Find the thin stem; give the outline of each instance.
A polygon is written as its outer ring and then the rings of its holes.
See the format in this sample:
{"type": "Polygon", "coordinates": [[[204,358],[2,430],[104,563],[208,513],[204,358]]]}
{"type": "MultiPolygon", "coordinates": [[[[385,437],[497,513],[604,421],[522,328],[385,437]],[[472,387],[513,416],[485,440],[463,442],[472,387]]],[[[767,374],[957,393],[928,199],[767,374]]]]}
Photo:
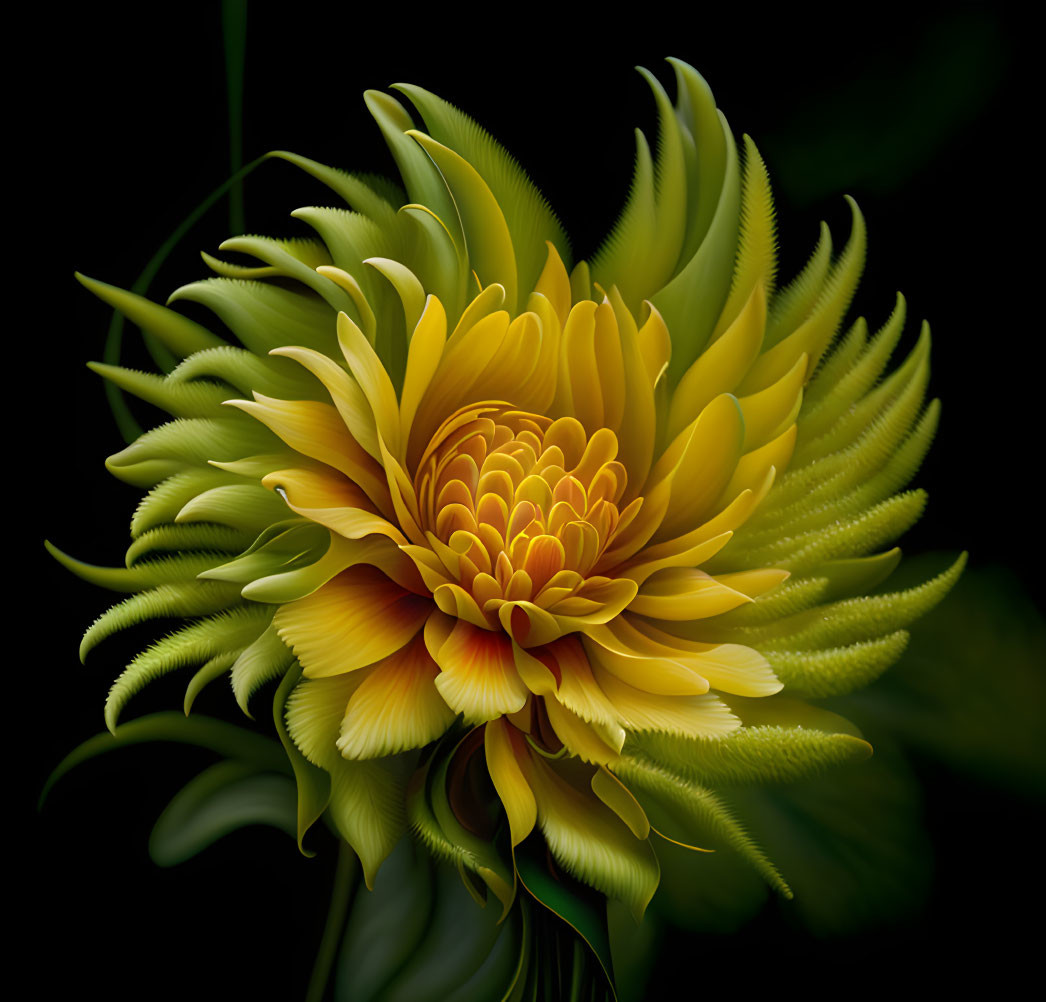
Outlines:
{"type": "Polygon", "coordinates": [[[322,1002],[330,979],[332,969],[339,947],[350,901],[357,881],[358,865],[356,854],[346,842],[340,840],[338,858],[326,923],[315,960],[306,995],[305,1002],[322,1002]]]}
{"type": "MultiPolygon", "coordinates": [[[[225,56],[228,109],[230,173],[236,176],[243,164],[243,113],[244,79],[247,21],[247,0],[223,0],[222,7],[223,36],[225,56]]],[[[231,234],[237,235],[245,231],[243,192],[243,185],[238,181],[229,189],[229,224],[231,234]]]]}
{"type": "Polygon", "coordinates": [[[573,944],[570,987],[568,998],[569,1002],[581,1002],[582,996],[584,965],[584,957],[582,945],[579,940],[575,938],[573,944]]]}

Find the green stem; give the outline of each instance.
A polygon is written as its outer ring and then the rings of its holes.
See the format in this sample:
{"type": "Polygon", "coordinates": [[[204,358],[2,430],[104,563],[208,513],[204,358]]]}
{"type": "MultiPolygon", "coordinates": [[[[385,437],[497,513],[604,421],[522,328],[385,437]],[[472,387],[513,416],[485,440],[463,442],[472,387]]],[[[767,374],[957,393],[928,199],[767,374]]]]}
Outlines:
{"type": "Polygon", "coordinates": [[[346,842],[340,840],[337,864],[327,919],[308,986],[305,1002],[322,1002],[330,979],[332,969],[339,947],[350,901],[356,884],[359,869],[356,854],[346,842]]]}
{"type": "Polygon", "coordinates": [[[573,942],[570,988],[567,1002],[582,1002],[583,976],[585,968],[583,950],[581,943],[576,937],[573,942]]]}
{"type": "MultiPolygon", "coordinates": [[[[243,111],[245,56],[247,23],[247,0],[223,0],[222,5],[223,36],[225,55],[229,132],[230,173],[236,176],[243,164],[243,111]]],[[[229,226],[231,235],[239,235],[245,231],[245,221],[242,183],[238,181],[229,190],[229,226]]]]}

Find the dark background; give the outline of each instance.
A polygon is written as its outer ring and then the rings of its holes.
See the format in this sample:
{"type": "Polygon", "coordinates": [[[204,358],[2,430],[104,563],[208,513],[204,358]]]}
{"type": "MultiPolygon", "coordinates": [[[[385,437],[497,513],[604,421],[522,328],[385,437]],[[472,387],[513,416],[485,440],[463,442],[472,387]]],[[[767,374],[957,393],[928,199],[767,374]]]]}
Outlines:
{"type": "MultiPolygon", "coordinates": [[[[561,217],[578,257],[590,254],[616,217],[631,178],[634,124],[655,136],[653,101],[632,64],[652,68],[672,90],[664,55],[684,57],[706,76],[736,133],[752,133],[767,161],[777,196],[782,280],[792,277],[812,248],[823,217],[841,246],[849,225],[843,192],[858,198],[869,228],[869,260],[855,306],[877,328],[901,288],[909,300],[908,347],[926,316],[936,332],[931,393],[944,399],[942,430],[917,482],[931,492],[929,512],[905,540],[906,552],[970,549],[974,567],[1002,564],[1024,590],[1035,593],[1042,502],[1034,494],[1040,413],[1041,270],[1031,217],[1042,181],[1029,141],[1041,122],[1021,53],[1025,27],[996,4],[859,9],[712,16],[698,6],[672,17],[649,6],[591,21],[504,7],[473,19],[460,10],[256,3],[250,9],[246,63],[245,158],[279,147],[348,169],[391,172],[391,160],[363,104],[362,91],[401,80],[424,85],[470,113],[517,156],[561,217]]],[[[237,833],[179,869],[159,870],[147,859],[148,830],[172,794],[211,759],[184,748],[146,747],[88,765],[58,786],[41,816],[32,815],[32,801],[49,771],[71,747],[102,729],[103,696],[134,642],[110,640],[81,668],[75,655],[80,633],[106,606],[108,596],[62,572],[42,551],[43,537],[93,563],[119,563],[138,491],[107,476],[102,459],[122,446],[97,379],[81,363],[100,358],[109,312],[72,281],[73,269],[127,287],[174,227],[230,173],[220,8],[216,3],[70,9],[22,34],[36,70],[9,84],[22,179],[7,200],[24,218],[8,236],[19,252],[8,278],[8,308],[31,307],[7,333],[7,370],[16,404],[7,426],[16,466],[7,480],[17,544],[26,548],[11,583],[26,601],[7,627],[20,646],[9,663],[9,716],[28,728],[9,748],[9,772],[24,781],[7,866],[27,891],[28,947],[21,964],[45,998],[105,989],[108,998],[299,998],[322,925],[334,854],[304,861],[282,833],[258,829],[237,833]]],[[[1031,969],[1042,884],[1036,860],[1042,813],[1028,800],[925,760],[914,762],[926,786],[926,819],[938,858],[931,896],[921,913],[857,936],[820,942],[790,927],[774,905],[745,934],[699,945],[672,941],[658,968],[663,986],[699,965],[693,993],[823,987],[861,996],[904,987],[941,990],[992,977],[1001,992],[1031,969]]],[[[245,184],[247,230],[286,236],[304,231],[287,214],[301,203],[330,203],[324,189],[285,163],[261,167],[245,184]]],[[[155,299],[204,273],[198,250],[213,250],[228,231],[227,209],[220,203],[170,257],[151,290],[155,299]]],[[[180,706],[182,678],[166,680],[135,700],[131,713],[180,706]]],[[[234,720],[232,700],[216,685],[197,705],[234,720]]],[[[126,360],[145,362],[129,330],[126,360]]]]}

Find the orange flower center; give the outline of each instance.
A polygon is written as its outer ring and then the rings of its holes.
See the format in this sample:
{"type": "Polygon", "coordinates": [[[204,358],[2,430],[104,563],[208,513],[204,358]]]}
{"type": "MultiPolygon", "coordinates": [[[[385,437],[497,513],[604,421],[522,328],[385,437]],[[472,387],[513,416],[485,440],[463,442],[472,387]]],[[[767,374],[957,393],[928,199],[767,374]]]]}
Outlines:
{"type": "MultiPolygon", "coordinates": [[[[602,604],[602,589],[611,579],[601,576],[601,561],[610,543],[639,510],[640,498],[619,509],[628,484],[625,468],[617,461],[618,443],[614,432],[601,428],[589,437],[580,422],[570,417],[555,419],[520,411],[503,402],[482,402],[463,408],[444,421],[421,457],[414,480],[424,530],[442,559],[457,563],[460,586],[470,593],[492,629],[498,629],[498,610],[507,602],[528,602],[561,615],[580,616],[596,611],[602,604]]],[[[436,594],[437,603],[448,613],[455,611],[436,594]]]]}

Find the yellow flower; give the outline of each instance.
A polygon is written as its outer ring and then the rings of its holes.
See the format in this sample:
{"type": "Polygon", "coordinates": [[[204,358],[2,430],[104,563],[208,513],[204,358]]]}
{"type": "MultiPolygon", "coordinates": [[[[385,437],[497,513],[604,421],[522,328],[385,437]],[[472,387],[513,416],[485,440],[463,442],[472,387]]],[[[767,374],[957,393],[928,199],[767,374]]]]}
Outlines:
{"type": "Polygon", "coordinates": [[[432,849],[476,874],[508,907],[524,874],[516,851],[541,835],[557,867],[642,913],[659,883],[654,835],[687,841],[687,827],[661,831],[676,816],[710,825],[786,894],[788,887],[711,789],[723,779],[780,779],[868,753],[849,723],[807,702],[870,682],[904,650],[904,626],[946,593],[962,565],[909,592],[863,597],[897,566],[899,550],[883,549],[921,514],[924,494],[899,491],[915,472],[937,426],[937,403],[922,407],[928,372],[928,331],[899,369],[879,381],[904,325],[903,299],[874,338],[860,319],[836,339],[863,267],[866,230],[854,203],[851,237],[835,259],[826,227],[805,269],[781,290],[776,285],[776,238],[768,174],[747,137],[743,162],[702,78],[676,60],[676,104],[650,75],[661,131],[656,161],[640,136],[633,189],[620,220],[592,262],[573,265],[557,219],[512,159],[462,114],[418,87],[401,87],[427,124],[423,134],[394,97],[367,94],[408,191],[278,153],[324,181],[356,210],[299,209],[320,240],[237,238],[222,246],[258,257],[257,269],[207,259],[220,277],[179,289],[172,298],[207,304],[245,347],[234,347],[181,315],[96,282],[85,281],[184,360],[165,378],[98,366],[105,376],[176,415],[108,461],[112,472],[150,490],[136,514],[127,571],[66,563],[89,579],[138,593],[89,629],[84,649],[135,619],[175,614],[205,618],[143,652],[115,682],[106,711],[111,728],[127,699],[159,673],[202,662],[187,692],[186,710],[200,687],[228,670],[241,707],[264,681],[282,677],[276,710],[299,781],[299,836],[325,810],[372,878],[407,822],[432,849]],[[511,863],[493,850],[503,816],[511,863]]]}

